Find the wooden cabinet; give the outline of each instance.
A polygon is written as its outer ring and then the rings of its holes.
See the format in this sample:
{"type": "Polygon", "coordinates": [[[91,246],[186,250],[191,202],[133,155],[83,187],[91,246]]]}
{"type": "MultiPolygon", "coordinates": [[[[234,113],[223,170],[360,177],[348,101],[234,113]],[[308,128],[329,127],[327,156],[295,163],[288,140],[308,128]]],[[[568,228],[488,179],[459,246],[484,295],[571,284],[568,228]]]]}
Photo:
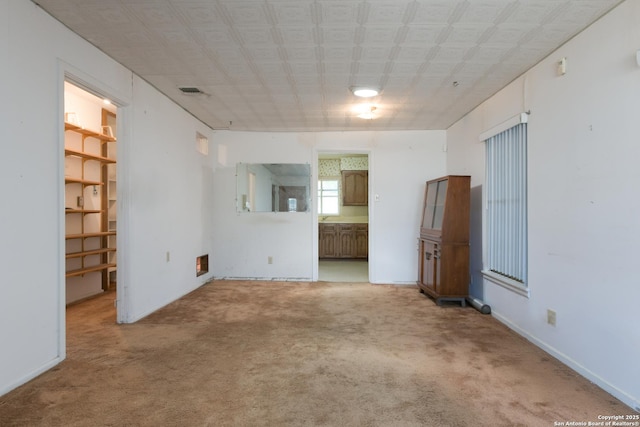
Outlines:
{"type": "Polygon", "coordinates": [[[432,297],[439,304],[443,301],[459,301],[464,307],[469,285],[469,258],[470,176],[447,176],[426,182],[422,220],[419,243],[419,268],[418,283],[420,291],[432,297]]]}
{"type": "Polygon", "coordinates": [[[338,258],[337,243],[337,232],[338,224],[319,224],[319,258],[338,258]]]}
{"type": "Polygon", "coordinates": [[[65,131],[76,135],[77,142],[73,147],[65,145],[65,191],[66,241],[67,245],[66,260],[66,277],[83,276],[88,273],[99,272],[103,274],[102,287],[107,289],[109,285],[107,281],[107,270],[115,268],[115,246],[109,244],[116,234],[115,227],[109,227],[110,211],[108,201],[109,184],[108,175],[104,171],[111,165],[115,166],[115,159],[105,156],[109,151],[108,144],[117,142],[113,136],[86,129],[71,123],[65,123],[65,131]],[[100,192],[104,197],[97,198],[100,192]]]}
{"type": "Polygon", "coordinates": [[[368,259],[368,224],[355,224],[355,258],[362,259],[368,259]]]}
{"type": "Polygon", "coordinates": [[[364,206],[368,205],[368,171],[362,170],[348,171],[342,171],[342,188],[343,206],[364,206]]]}
{"type": "Polygon", "coordinates": [[[338,234],[338,258],[355,258],[355,231],[352,224],[340,224],[338,234]]]}
{"type": "Polygon", "coordinates": [[[342,258],[345,259],[366,259],[368,256],[368,224],[329,224],[323,223],[319,225],[319,258],[332,259],[342,258]]]}

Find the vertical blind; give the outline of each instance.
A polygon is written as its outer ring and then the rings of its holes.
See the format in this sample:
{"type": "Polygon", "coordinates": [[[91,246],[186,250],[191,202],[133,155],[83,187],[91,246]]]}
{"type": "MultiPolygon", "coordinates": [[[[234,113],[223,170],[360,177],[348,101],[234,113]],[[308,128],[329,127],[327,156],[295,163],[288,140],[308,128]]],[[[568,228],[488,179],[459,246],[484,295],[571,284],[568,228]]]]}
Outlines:
{"type": "Polygon", "coordinates": [[[487,258],[487,269],[526,285],[527,279],[527,123],[521,123],[486,140],[486,178],[487,258]]]}

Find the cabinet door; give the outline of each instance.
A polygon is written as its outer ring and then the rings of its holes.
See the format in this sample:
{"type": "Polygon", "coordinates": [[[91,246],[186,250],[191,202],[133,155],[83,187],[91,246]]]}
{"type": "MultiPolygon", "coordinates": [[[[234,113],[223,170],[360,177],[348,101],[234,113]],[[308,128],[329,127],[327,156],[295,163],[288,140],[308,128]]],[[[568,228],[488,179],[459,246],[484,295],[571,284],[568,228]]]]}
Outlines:
{"type": "Polygon", "coordinates": [[[432,228],[436,230],[441,230],[445,210],[445,206],[448,184],[448,180],[443,180],[438,182],[434,209],[433,220],[433,224],[432,228]]]}
{"type": "Polygon", "coordinates": [[[364,206],[368,205],[368,171],[342,171],[343,206],[364,206]]]}
{"type": "Polygon", "coordinates": [[[355,231],[352,225],[348,224],[341,225],[338,233],[339,257],[342,258],[354,258],[356,254],[355,235],[355,231]]]}
{"type": "Polygon", "coordinates": [[[431,229],[433,226],[433,221],[435,206],[438,182],[429,182],[426,187],[425,202],[423,213],[423,217],[422,228],[427,229],[431,229]]]}
{"type": "Polygon", "coordinates": [[[436,292],[438,287],[437,285],[439,278],[439,251],[437,243],[427,240],[421,240],[421,275],[420,279],[422,284],[432,290],[436,292]]]}
{"type": "Polygon", "coordinates": [[[336,241],[337,240],[336,225],[328,225],[320,224],[319,231],[319,258],[334,258],[338,257],[336,241]]]}
{"type": "Polygon", "coordinates": [[[355,236],[356,240],[355,245],[356,255],[355,253],[356,258],[368,258],[368,226],[365,224],[357,224],[356,227],[355,236]]]}

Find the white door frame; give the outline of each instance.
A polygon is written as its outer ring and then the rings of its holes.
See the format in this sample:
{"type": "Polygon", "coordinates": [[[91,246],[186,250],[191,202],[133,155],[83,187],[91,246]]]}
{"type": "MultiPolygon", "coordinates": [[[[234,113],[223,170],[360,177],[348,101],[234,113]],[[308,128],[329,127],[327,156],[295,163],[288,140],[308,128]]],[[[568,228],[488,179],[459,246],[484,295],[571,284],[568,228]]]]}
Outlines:
{"type": "Polygon", "coordinates": [[[375,283],[375,273],[373,267],[375,260],[375,237],[371,230],[374,230],[374,217],[373,190],[374,186],[373,151],[365,149],[319,149],[315,148],[313,154],[314,168],[312,187],[312,196],[313,224],[312,277],[312,281],[318,281],[319,255],[318,214],[317,210],[318,202],[318,174],[319,154],[366,154],[368,157],[368,234],[368,275],[370,283],[375,283]]]}

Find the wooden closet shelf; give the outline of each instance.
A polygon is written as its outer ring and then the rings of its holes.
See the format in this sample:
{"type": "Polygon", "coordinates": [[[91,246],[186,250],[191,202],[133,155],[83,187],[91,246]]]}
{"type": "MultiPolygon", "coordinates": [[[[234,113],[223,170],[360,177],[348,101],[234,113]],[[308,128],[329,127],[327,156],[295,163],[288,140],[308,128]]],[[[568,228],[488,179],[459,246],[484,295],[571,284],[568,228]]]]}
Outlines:
{"type": "Polygon", "coordinates": [[[88,180],[77,178],[65,177],[65,184],[72,184],[76,183],[85,185],[89,186],[93,185],[95,186],[99,185],[103,185],[103,182],[97,181],[88,180]]]}
{"type": "Polygon", "coordinates": [[[65,209],[65,213],[67,214],[71,213],[74,214],[78,213],[87,214],[101,213],[104,211],[100,210],[96,210],[76,209],[65,209]]]}
{"type": "Polygon", "coordinates": [[[111,268],[116,267],[115,263],[110,264],[101,264],[93,266],[86,267],[79,269],[71,270],[66,272],[66,277],[70,277],[83,275],[87,273],[101,271],[111,268]]]}
{"type": "Polygon", "coordinates": [[[116,235],[116,231],[107,231],[105,232],[84,233],[78,234],[72,234],[66,235],[66,240],[75,239],[85,238],[96,237],[103,237],[107,236],[116,235]]]}
{"type": "Polygon", "coordinates": [[[84,135],[84,136],[96,138],[104,142],[116,142],[116,138],[111,136],[106,135],[93,130],[85,129],[81,127],[71,123],[65,122],[65,131],[67,130],[75,132],[84,135]]]}
{"type": "Polygon", "coordinates": [[[70,253],[66,254],[66,258],[68,259],[73,258],[77,258],[86,256],[97,255],[106,253],[110,252],[114,252],[117,250],[114,248],[100,248],[102,249],[91,250],[79,252],[70,253]]]}
{"type": "Polygon", "coordinates": [[[65,156],[73,156],[78,157],[89,160],[94,160],[99,161],[106,164],[112,163],[116,163],[115,160],[100,156],[79,151],[69,149],[65,149],[65,156]]]}

